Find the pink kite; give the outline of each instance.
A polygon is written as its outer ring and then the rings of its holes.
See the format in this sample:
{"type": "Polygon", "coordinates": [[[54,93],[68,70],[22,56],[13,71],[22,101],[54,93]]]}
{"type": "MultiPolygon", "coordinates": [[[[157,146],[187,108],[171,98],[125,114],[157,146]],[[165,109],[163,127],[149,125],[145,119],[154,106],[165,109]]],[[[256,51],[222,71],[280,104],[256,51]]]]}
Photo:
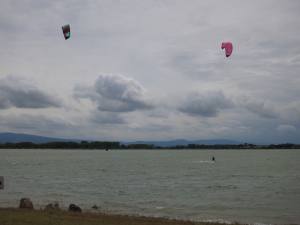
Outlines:
{"type": "Polygon", "coordinates": [[[222,42],[221,48],[224,49],[225,47],[225,51],[226,57],[228,57],[232,54],[233,48],[233,46],[231,42],[222,42]]]}

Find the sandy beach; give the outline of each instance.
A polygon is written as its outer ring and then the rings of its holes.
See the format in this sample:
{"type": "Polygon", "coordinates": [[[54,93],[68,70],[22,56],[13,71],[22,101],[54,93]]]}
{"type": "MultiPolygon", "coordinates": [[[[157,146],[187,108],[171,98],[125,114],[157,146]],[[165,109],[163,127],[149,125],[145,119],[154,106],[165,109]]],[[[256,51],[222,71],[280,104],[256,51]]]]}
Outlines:
{"type": "Polygon", "coordinates": [[[34,225],[77,225],[121,225],[180,225],[211,225],[220,224],[222,223],[202,222],[196,222],[180,220],[176,220],[164,218],[160,218],[137,216],[121,215],[101,213],[90,213],[92,212],[75,213],[62,210],[30,210],[26,209],[6,208],[0,208],[0,225],[23,225],[27,224],[34,225]]]}

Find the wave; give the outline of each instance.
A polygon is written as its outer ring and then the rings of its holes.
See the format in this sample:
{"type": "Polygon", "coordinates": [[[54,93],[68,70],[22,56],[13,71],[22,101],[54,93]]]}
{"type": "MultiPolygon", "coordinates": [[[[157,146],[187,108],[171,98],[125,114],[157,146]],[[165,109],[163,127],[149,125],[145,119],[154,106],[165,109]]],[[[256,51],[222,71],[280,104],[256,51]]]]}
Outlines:
{"type": "Polygon", "coordinates": [[[215,163],[215,161],[209,160],[202,160],[198,161],[194,161],[193,163],[215,163]]]}
{"type": "Polygon", "coordinates": [[[230,190],[239,188],[235,185],[210,185],[205,188],[209,189],[213,189],[217,190],[215,189],[221,190],[219,189],[224,190],[230,190]]]}

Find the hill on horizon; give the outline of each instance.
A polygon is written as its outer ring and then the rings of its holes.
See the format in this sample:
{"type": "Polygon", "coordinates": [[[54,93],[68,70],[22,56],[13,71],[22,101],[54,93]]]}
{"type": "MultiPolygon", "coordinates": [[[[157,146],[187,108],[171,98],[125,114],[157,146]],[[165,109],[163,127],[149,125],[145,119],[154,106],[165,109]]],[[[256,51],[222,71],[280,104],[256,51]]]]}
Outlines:
{"type": "MultiPolygon", "coordinates": [[[[36,135],[26,134],[7,132],[3,132],[5,133],[0,133],[0,143],[7,143],[30,142],[35,143],[37,144],[51,142],[79,142],[82,140],[76,139],[69,139],[63,138],[49,137],[36,135]]],[[[178,139],[174,139],[176,140],[160,141],[136,141],[128,142],[124,141],[120,143],[125,144],[147,144],[156,146],[161,147],[172,147],[178,145],[201,144],[205,145],[226,144],[231,145],[240,144],[240,142],[224,139],[219,139],[197,140],[192,140],[178,139]]],[[[94,140],[89,140],[92,141],[94,140]]]]}
{"type": "Polygon", "coordinates": [[[0,133],[0,143],[13,143],[26,142],[30,142],[38,144],[52,142],[66,142],[73,141],[77,142],[80,140],[70,139],[58,138],[52,137],[48,137],[36,135],[26,134],[16,133],[6,132],[4,133],[0,133]]]}

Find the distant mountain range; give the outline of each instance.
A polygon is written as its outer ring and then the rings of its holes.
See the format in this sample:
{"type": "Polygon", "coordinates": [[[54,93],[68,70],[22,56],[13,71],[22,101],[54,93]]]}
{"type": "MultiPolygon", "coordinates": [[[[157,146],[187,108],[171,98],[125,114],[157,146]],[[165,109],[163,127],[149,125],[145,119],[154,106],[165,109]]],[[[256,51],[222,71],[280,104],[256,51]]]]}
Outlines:
{"type": "MultiPolygon", "coordinates": [[[[0,133],[0,143],[8,143],[29,142],[36,143],[36,144],[52,142],[79,142],[82,140],[76,139],[68,139],[49,137],[34,135],[27,134],[13,133],[0,133]]],[[[175,139],[177,140],[163,141],[145,141],[123,142],[120,143],[124,144],[148,144],[157,146],[162,147],[172,147],[178,145],[199,144],[207,145],[222,144],[226,144],[231,145],[240,144],[240,142],[225,139],[221,139],[199,140],[195,140],[175,139]]],[[[98,140],[101,141],[103,140],[98,140]]]]}
{"type": "Polygon", "coordinates": [[[76,140],[57,138],[47,137],[35,135],[26,134],[12,133],[0,133],[0,143],[10,143],[29,142],[36,143],[36,144],[52,142],[63,142],[74,141],[78,142],[78,140],[76,140]]]}

